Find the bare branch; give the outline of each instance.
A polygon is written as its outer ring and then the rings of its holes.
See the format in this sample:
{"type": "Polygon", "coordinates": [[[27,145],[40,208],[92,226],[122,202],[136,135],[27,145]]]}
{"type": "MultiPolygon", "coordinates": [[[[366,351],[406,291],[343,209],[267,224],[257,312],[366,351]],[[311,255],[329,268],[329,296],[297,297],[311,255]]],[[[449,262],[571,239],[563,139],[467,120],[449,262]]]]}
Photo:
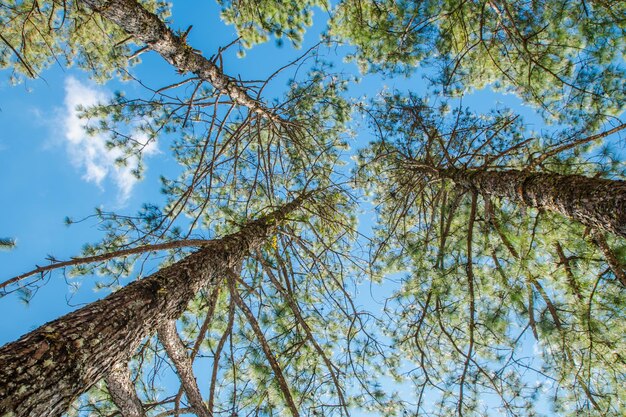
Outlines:
{"type": "Polygon", "coordinates": [[[266,339],[260,326],[249,307],[244,302],[241,298],[235,286],[235,277],[230,276],[229,278],[231,290],[231,295],[235,303],[244,314],[260,344],[263,351],[274,373],[274,375],[283,394],[284,398],[293,417],[298,417],[299,415],[298,409],[293,399],[288,385],[278,362],[272,351],[272,349],[266,339]]]}
{"type": "Polygon", "coordinates": [[[626,129],[626,122],[606,131],[564,144],[554,149],[547,152],[543,152],[540,156],[532,161],[526,169],[530,170],[539,165],[548,158],[558,154],[564,151],[574,148],[578,146],[598,140],[609,136],[622,130],[626,129]]]}
{"type": "Polygon", "coordinates": [[[201,247],[211,242],[210,240],[198,239],[181,240],[158,244],[144,245],[133,248],[120,250],[102,254],[81,258],[72,258],[72,260],[55,262],[46,266],[38,267],[25,273],[18,275],[0,283],[0,289],[16,283],[29,277],[38,274],[43,274],[56,269],[105,261],[110,259],[148,252],[172,249],[186,247],[201,247]]]}
{"type": "Polygon", "coordinates": [[[597,231],[592,231],[592,240],[601,251],[604,255],[609,266],[616,277],[620,281],[622,285],[626,287],[626,273],[624,267],[608,244],[604,236],[601,232],[597,231]]]}

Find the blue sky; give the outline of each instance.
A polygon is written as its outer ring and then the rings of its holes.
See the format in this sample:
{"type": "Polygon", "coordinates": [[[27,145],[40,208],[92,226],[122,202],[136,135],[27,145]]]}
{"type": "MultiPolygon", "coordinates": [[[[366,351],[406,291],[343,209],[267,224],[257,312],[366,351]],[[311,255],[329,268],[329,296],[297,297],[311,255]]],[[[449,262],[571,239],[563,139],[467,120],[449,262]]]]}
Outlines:
{"type": "MultiPolygon", "coordinates": [[[[0,237],[16,237],[17,247],[11,251],[0,251],[0,281],[48,262],[46,258],[50,253],[59,259],[68,259],[79,254],[83,244],[97,241],[101,235],[95,221],[88,221],[68,227],[63,223],[66,216],[76,219],[91,215],[96,207],[130,213],[136,212],[143,203],[161,201],[159,174],[172,168],[172,160],[165,139],[151,146],[146,159],[147,170],[143,180],[137,182],[129,172],[131,167],[119,169],[114,163],[117,154],[105,150],[103,137],[88,137],[81,129],[82,121],[76,118],[76,104],[88,105],[111,96],[115,90],[123,90],[130,96],[143,93],[136,84],[113,81],[104,85],[94,84],[82,71],[54,66],[43,73],[43,79],[29,80],[17,86],[9,85],[9,72],[0,73],[0,193],[3,203],[0,212],[0,237]]],[[[14,293],[0,299],[0,345],[13,340],[44,323],[108,293],[93,291],[94,278],[67,279],[61,272],[55,272],[28,305],[14,293]],[[81,290],[74,296],[70,290],[67,282],[82,282],[81,290]]],[[[183,30],[194,24],[187,40],[208,57],[235,38],[235,30],[219,21],[217,5],[211,1],[178,1],[173,10],[173,27],[183,30]]],[[[244,60],[237,59],[234,53],[225,57],[224,70],[227,74],[245,79],[264,79],[278,67],[289,62],[318,40],[322,25],[318,23],[306,33],[304,48],[295,51],[287,41],[281,49],[271,42],[248,51],[244,60]]],[[[131,70],[138,78],[154,87],[160,87],[167,83],[164,79],[174,79],[175,71],[154,53],[142,54],[142,64],[131,70]]],[[[482,91],[465,98],[463,103],[484,111],[499,102],[504,102],[524,114],[526,119],[541,124],[530,108],[521,106],[517,98],[482,91]]],[[[391,80],[369,75],[353,91],[355,96],[363,94],[373,95],[383,86],[421,91],[424,83],[420,78],[391,80]]],[[[285,79],[280,79],[265,93],[268,100],[283,87],[285,79]]],[[[363,129],[358,142],[365,143],[370,139],[363,129]]],[[[323,12],[317,10],[316,21],[324,21],[323,12]]],[[[372,291],[380,301],[380,291],[372,291]]],[[[368,287],[363,292],[367,297],[368,287]]]]}
{"type": "MultiPolygon", "coordinates": [[[[0,171],[3,179],[0,183],[3,206],[0,210],[0,236],[16,238],[17,247],[10,251],[0,251],[0,275],[2,280],[48,262],[44,259],[50,254],[61,260],[78,255],[83,244],[98,241],[100,234],[94,221],[89,221],[68,227],[63,223],[66,216],[77,219],[93,214],[95,207],[132,213],[136,212],[143,202],[160,200],[159,174],[171,164],[167,147],[156,143],[149,152],[146,175],[142,181],[136,181],[129,171],[132,166],[121,169],[113,164],[117,154],[104,149],[104,137],[88,137],[81,129],[82,121],[76,117],[75,105],[88,105],[111,96],[115,90],[124,90],[130,95],[139,91],[137,85],[113,80],[105,85],[95,84],[83,71],[54,66],[42,73],[42,79],[28,80],[16,86],[10,84],[8,71],[0,72],[0,171]]],[[[13,340],[26,332],[75,308],[65,300],[71,295],[62,272],[56,272],[28,306],[20,301],[18,294],[12,294],[0,299],[0,345],[13,340]]],[[[173,19],[182,26],[197,23],[188,39],[200,48],[211,51],[235,38],[235,30],[220,23],[214,2],[184,2],[186,9],[176,5],[173,19]],[[220,30],[205,24],[204,19],[210,19],[220,30]]],[[[156,83],[174,75],[174,70],[155,54],[147,53],[142,56],[143,63],[130,71],[144,81],[156,83]]],[[[82,290],[70,303],[87,302],[107,294],[88,289],[93,282],[85,282],[82,290]]],[[[239,61],[234,58],[228,69],[234,75],[250,66],[238,68],[239,61]]]]}
{"type": "MultiPolygon", "coordinates": [[[[130,174],[132,163],[126,168],[116,167],[114,163],[117,153],[105,150],[103,136],[89,137],[82,131],[83,120],[77,119],[76,105],[86,106],[111,97],[114,91],[122,90],[130,97],[145,93],[136,83],[112,80],[104,85],[96,84],[88,78],[88,74],[74,68],[62,68],[56,65],[43,72],[41,79],[27,80],[15,86],[10,84],[8,70],[0,73],[0,170],[3,179],[0,183],[0,192],[5,203],[0,212],[0,236],[16,238],[17,247],[10,251],[0,251],[0,275],[2,280],[46,263],[48,254],[62,260],[78,255],[83,244],[98,241],[100,234],[94,220],[66,227],[63,220],[67,215],[75,220],[93,214],[95,207],[134,214],[144,202],[157,202],[161,200],[159,174],[173,167],[165,139],[153,145],[147,155],[147,170],[142,181],[137,181],[130,174]]],[[[73,309],[76,303],[88,302],[107,294],[89,291],[92,281],[81,277],[82,289],[68,304],[67,300],[71,295],[62,272],[55,272],[27,306],[15,293],[0,299],[0,345],[13,340],[30,330],[73,309]]],[[[236,58],[235,53],[224,54],[224,73],[244,79],[265,79],[279,67],[293,60],[318,41],[325,21],[324,13],[318,9],[315,18],[316,24],[307,31],[303,47],[295,50],[288,41],[279,49],[273,41],[246,51],[245,59],[236,58]]],[[[189,43],[209,57],[236,37],[234,28],[222,24],[216,2],[176,2],[173,9],[172,28],[182,30],[194,25],[188,36],[189,43]]],[[[131,69],[131,73],[150,86],[158,88],[177,77],[174,69],[152,52],[141,54],[142,63],[131,69]]],[[[380,86],[381,80],[371,76],[357,87],[358,94],[375,93],[380,86]]],[[[269,100],[284,87],[288,75],[277,78],[265,92],[264,97],[269,100]]],[[[411,83],[406,80],[386,80],[390,86],[411,83]]],[[[352,65],[349,71],[357,71],[352,65]]]]}
{"type": "MultiPolygon", "coordinates": [[[[114,91],[123,89],[129,97],[144,93],[136,83],[113,80],[102,86],[88,79],[88,74],[74,68],[67,69],[55,65],[43,73],[41,79],[27,80],[15,87],[9,83],[9,72],[0,73],[0,171],[3,179],[0,183],[0,192],[4,203],[0,212],[0,236],[16,238],[18,247],[11,251],[0,251],[0,279],[5,279],[45,263],[49,254],[59,259],[66,259],[79,254],[83,244],[97,241],[101,235],[94,220],[66,227],[63,220],[67,215],[75,220],[91,215],[96,207],[130,213],[136,212],[143,202],[160,202],[158,174],[173,168],[166,140],[153,145],[147,155],[147,170],[142,181],[136,181],[129,172],[133,165],[122,169],[115,166],[116,153],[106,151],[103,136],[89,137],[82,130],[83,121],[76,117],[76,106],[93,104],[111,97],[114,91]]],[[[0,344],[13,340],[30,330],[75,308],[77,304],[91,301],[107,294],[92,291],[93,279],[83,278],[68,281],[82,284],[78,295],[71,295],[63,273],[56,271],[27,306],[16,293],[0,299],[0,344]]],[[[294,49],[287,41],[280,49],[271,41],[247,51],[245,59],[238,59],[233,52],[224,56],[224,72],[248,80],[266,78],[279,67],[293,60],[318,41],[326,18],[325,13],[317,8],[314,26],[307,31],[302,49],[294,49]]],[[[186,1],[176,3],[173,9],[172,27],[183,31],[190,25],[194,26],[188,36],[189,43],[209,57],[236,37],[234,29],[221,23],[216,2],[186,1]]],[[[141,55],[142,63],[131,69],[132,74],[150,86],[158,88],[175,79],[175,70],[155,54],[150,52],[141,55]]],[[[384,79],[372,75],[363,78],[360,84],[353,86],[352,96],[373,95],[382,88],[423,91],[425,83],[421,78],[384,79]]],[[[464,99],[466,104],[492,104],[505,99],[509,105],[519,103],[515,97],[480,92],[464,99]]],[[[268,100],[285,86],[287,75],[276,80],[264,94],[268,100]]],[[[357,143],[364,144],[371,139],[362,128],[357,143]]],[[[345,70],[356,73],[355,65],[347,65],[345,70]]],[[[517,106],[526,113],[531,114],[530,109],[517,106]]]]}

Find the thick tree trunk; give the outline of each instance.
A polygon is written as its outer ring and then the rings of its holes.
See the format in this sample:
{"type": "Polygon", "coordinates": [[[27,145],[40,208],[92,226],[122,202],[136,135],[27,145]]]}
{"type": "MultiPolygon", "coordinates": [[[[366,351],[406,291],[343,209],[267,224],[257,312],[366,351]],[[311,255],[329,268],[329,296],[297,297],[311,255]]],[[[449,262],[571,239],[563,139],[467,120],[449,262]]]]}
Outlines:
{"type": "Polygon", "coordinates": [[[458,185],[476,190],[480,193],[507,199],[512,202],[559,213],[576,220],[595,229],[602,229],[626,237],[626,181],[591,178],[585,176],[527,172],[514,170],[494,171],[490,170],[456,170],[448,169],[440,171],[441,176],[452,179],[458,185]]]}
{"type": "Polygon", "coordinates": [[[81,2],[105,18],[116,24],[135,39],[145,44],[160,55],[181,73],[190,72],[210,83],[217,89],[222,91],[229,95],[234,102],[248,108],[254,112],[260,114],[273,120],[278,118],[269,109],[249,95],[246,89],[234,78],[225,75],[218,66],[188,45],[184,36],[177,36],[154,14],[148,11],[139,3],[135,0],[82,0],[81,2]]]}
{"type": "Polygon", "coordinates": [[[0,348],[0,417],[60,416],[73,400],[107,375],[114,365],[129,358],[135,351],[141,342],[164,322],[178,318],[195,294],[202,288],[213,282],[215,277],[228,271],[240,263],[242,258],[264,242],[276,223],[284,219],[287,214],[299,207],[308,194],[304,194],[269,215],[248,223],[239,232],[211,241],[202,249],[144,279],[134,282],[103,299],[42,326],[17,341],[0,348]]]}
{"type": "Polygon", "coordinates": [[[175,264],[161,270],[147,278],[135,282],[103,299],[45,325],[0,350],[0,416],[12,412],[17,416],[57,416],[64,412],[73,400],[106,375],[115,364],[128,359],[143,339],[164,320],[177,318],[184,310],[188,302],[203,285],[211,282],[215,273],[223,269],[228,260],[212,251],[216,249],[211,247],[195,253],[175,264]]]}

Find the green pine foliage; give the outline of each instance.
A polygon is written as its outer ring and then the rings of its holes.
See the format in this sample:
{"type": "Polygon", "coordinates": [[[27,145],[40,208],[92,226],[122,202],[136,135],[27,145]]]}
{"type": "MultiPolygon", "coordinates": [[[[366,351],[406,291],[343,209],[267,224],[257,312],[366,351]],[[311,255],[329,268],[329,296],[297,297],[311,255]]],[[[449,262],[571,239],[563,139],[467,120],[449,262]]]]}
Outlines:
{"type": "MultiPolygon", "coordinates": [[[[146,203],[134,214],[99,209],[86,219],[66,223],[97,222],[102,238],[83,247],[82,257],[99,256],[142,246],[223,237],[302,194],[305,201],[231,271],[194,297],[176,324],[207,406],[214,415],[294,415],[288,396],[304,416],[338,416],[366,412],[376,415],[481,415],[534,416],[551,412],[561,415],[619,415],[626,397],[624,381],[626,376],[624,308],[626,289],[620,279],[626,257],[626,241],[618,236],[603,234],[551,212],[538,210],[458,186],[444,172],[512,169],[625,180],[622,143],[607,142],[603,131],[623,128],[625,24],[623,4],[598,1],[417,1],[394,0],[220,1],[222,21],[236,27],[240,48],[251,48],[274,37],[300,47],[316,8],[329,14],[327,40],[346,43],[346,61],[356,61],[362,74],[409,75],[419,71],[431,82],[428,96],[382,90],[370,101],[351,98],[356,78],[320,59],[321,45],[261,83],[229,79],[255,99],[263,91],[278,91],[271,100],[258,99],[263,112],[247,109],[202,78],[181,76],[169,85],[149,86],[128,76],[127,67],[139,62],[133,54],[143,46],[79,1],[9,0],[0,5],[0,67],[8,69],[15,80],[40,76],[49,65],[76,65],[101,82],[114,77],[136,81],[136,97],[119,91],[107,102],[79,110],[88,134],[107,137],[107,148],[119,152],[118,165],[133,164],[136,178],[144,176],[144,160],[156,143],[171,164],[161,176],[162,201],[146,203]],[[481,114],[463,106],[459,96],[484,87],[514,93],[557,125],[530,127],[515,111],[498,106],[481,114]],[[385,293],[379,312],[363,294],[371,284],[385,293]],[[268,85],[288,70],[291,78],[282,88],[268,85]],[[352,147],[355,137],[373,137],[372,143],[352,147]],[[356,123],[362,116],[371,122],[369,132],[356,123]]],[[[129,364],[137,395],[148,417],[192,413],[190,399],[177,382],[176,366],[153,334],[142,342],[129,364]]],[[[110,291],[185,257],[196,248],[182,245],[157,253],[150,249],[70,267],[70,285],[78,286],[83,276],[96,275],[96,289],[110,291]]],[[[67,415],[114,415],[119,412],[103,382],[76,401],[67,415]]],[[[18,284],[16,291],[29,301],[51,272],[47,271],[18,284]]],[[[168,15],[168,4],[151,0],[140,3],[163,19],[168,15]]],[[[0,248],[14,247],[13,239],[0,239],[0,248]]]]}
{"type": "Polygon", "coordinates": [[[278,44],[282,45],[283,37],[297,47],[301,45],[306,28],[313,25],[313,9],[317,7],[326,10],[330,7],[327,0],[290,0],[286,1],[264,0],[217,0],[222,7],[222,12],[221,16],[225,23],[234,25],[244,48],[250,48],[257,44],[267,42],[270,36],[274,36],[278,44]]]}
{"type": "Polygon", "coordinates": [[[15,247],[15,240],[11,238],[0,238],[0,249],[10,249],[14,247],[15,247]]]}
{"type": "Polygon", "coordinates": [[[555,1],[502,1],[490,0],[471,2],[453,0],[439,1],[375,1],[347,0],[340,3],[333,18],[331,34],[355,46],[357,51],[349,58],[356,60],[364,71],[383,71],[411,73],[421,66],[434,69],[425,75],[446,94],[457,95],[472,89],[488,86],[517,94],[526,101],[541,108],[548,120],[593,123],[596,116],[608,113],[616,115],[623,111],[625,90],[623,54],[626,25],[623,4],[599,1],[587,2],[565,0],[555,1]]]}
{"type": "MultiPolygon", "coordinates": [[[[11,77],[14,82],[18,82],[24,77],[40,77],[43,70],[54,64],[64,66],[75,65],[89,73],[93,79],[103,82],[115,75],[125,78],[125,70],[128,66],[140,62],[136,58],[129,60],[133,52],[132,47],[136,45],[121,29],[89,10],[78,1],[40,0],[7,0],[0,7],[0,23],[2,30],[0,41],[0,68],[7,68],[11,70],[11,77]]],[[[158,0],[141,1],[146,8],[166,18],[169,8],[165,2],[158,0]]]]}
{"type": "MultiPolygon", "coordinates": [[[[608,262],[582,226],[553,213],[531,209],[459,187],[436,173],[452,166],[463,169],[524,168],[539,145],[548,150],[553,141],[561,142],[561,135],[530,139],[519,117],[503,110],[487,115],[476,115],[460,107],[449,113],[446,106],[430,107],[424,99],[391,95],[380,101],[373,117],[381,137],[362,154],[358,172],[373,197],[379,216],[376,262],[379,274],[397,271],[403,275],[400,286],[386,305],[387,331],[403,364],[395,371],[410,378],[419,394],[414,411],[431,415],[466,413],[479,416],[497,403],[502,415],[531,415],[541,412],[537,404],[548,403],[560,416],[584,413],[619,415],[625,365],[619,354],[626,343],[620,311],[624,301],[624,289],[608,262]],[[492,399],[488,407],[481,399],[486,395],[492,399]]],[[[578,172],[593,176],[598,165],[571,156],[566,159],[552,158],[547,164],[549,169],[565,173],[578,172]]],[[[603,171],[603,175],[620,176],[620,172],[603,171]]],[[[612,242],[621,251],[624,243],[617,240],[612,242]]]]}

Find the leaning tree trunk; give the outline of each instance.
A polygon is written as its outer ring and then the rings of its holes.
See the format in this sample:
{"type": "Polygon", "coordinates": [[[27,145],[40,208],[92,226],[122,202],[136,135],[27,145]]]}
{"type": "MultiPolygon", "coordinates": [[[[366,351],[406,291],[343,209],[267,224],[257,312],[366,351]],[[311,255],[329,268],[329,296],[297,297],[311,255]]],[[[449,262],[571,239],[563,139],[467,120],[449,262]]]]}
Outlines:
{"type": "Polygon", "coordinates": [[[507,199],[513,202],[531,207],[553,211],[576,220],[595,229],[599,228],[626,237],[626,182],[599,178],[591,178],[579,175],[563,175],[547,173],[538,173],[513,170],[496,171],[490,170],[456,170],[448,169],[440,171],[441,175],[451,179],[459,185],[476,190],[481,193],[507,199]]]}
{"type": "Polygon", "coordinates": [[[202,249],[146,278],[134,282],[101,300],[44,325],[15,341],[0,348],[0,417],[59,416],[67,409],[71,402],[108,374],[115,364],[129,358],[144,339],[167,320],[173,320],[180,316],[189,302],[199,290],[213,282],[215,277],[226,273],[241,262],[242,258],[263,243],[276,224],[301,205],[304,195],[283,206],[269,215],[248,223],[239,232],[209,242],[202,249]]]}
{"type": "Polygon", "coordinates": [[[235,103],[247,107],[252,111],[273,120],[278,119],[270,110],[257,100],[250,96],[247,89],[236,79],[228,76],[222,72],[221,68],[188,45],[186,41],[186,35],[178,36],[163,22],[155,14],[148,11],[137,0],[82,0],[80,2],[117,25],[138,41],[144,43],[151,49],[159,54],[181,73],[190,72],[210,83],[216,88],[228,94],[235,103]]]}

